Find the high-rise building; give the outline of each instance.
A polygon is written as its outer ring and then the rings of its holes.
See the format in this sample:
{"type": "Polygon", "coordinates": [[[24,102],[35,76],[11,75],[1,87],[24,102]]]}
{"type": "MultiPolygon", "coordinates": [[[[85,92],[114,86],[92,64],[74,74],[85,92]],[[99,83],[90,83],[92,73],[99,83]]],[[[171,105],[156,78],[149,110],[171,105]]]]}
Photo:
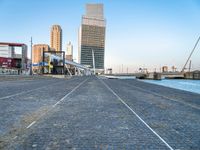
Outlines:
{"type": "Polygon", "coordinates": [[[73,59],[73,46],[70,41],[67,45],[66,55],[66,59],[72,61],[73,59]]]}
{"type": "Polygon", "coordinates": [[[86,15],[82,15],[82,22],[81,26],[79,30],[79,44],[78,48],[79,50],[78,55],[79,53],[78,59],[81,64],[88,66],[94,69],[93,64],[95,64],[95,69],[96,73],[103,73],[104,71],[104,64],[105,44],[105,36],[106,22],[104,18],[103,9],[103,4],[87,4],[86,7],[86,15]],[[94,63],[93,60],[93,56],[94,58],[94,63]]]}
{"type": "Polygon", "coordinates": [[[67,48],[66,55],[73,55],[73,46],[70,41],[67,45],[67,48]]]}
{"type": "Polygon", "coordinates": [[[58,25],[53,25],[51,29],[51,43],[50,41],[51,45],[50,44],[51,48],[55,49],[57,51],[61,51],[62,49],[62,30],[60,26],[58,25]]]}
{"type": "Polygon", "coordinates": [[[34,73],[42,73],[43,57],[43,51],[49,51],[50,49],[49,45],[45,44],[36,44],[33,46],[32,55],[33,56],[32,59],[33,68],[32,68],[34,73]]]}
{"type": "Polygon", "coordinates": [[[32,63],[35,64],[39,63],[43,61],[43,51],[49,51],[50,50],[49,45],[45,44],[35,44],[33,47],[32,54],[33,58],[32,59],[32,63]]]}

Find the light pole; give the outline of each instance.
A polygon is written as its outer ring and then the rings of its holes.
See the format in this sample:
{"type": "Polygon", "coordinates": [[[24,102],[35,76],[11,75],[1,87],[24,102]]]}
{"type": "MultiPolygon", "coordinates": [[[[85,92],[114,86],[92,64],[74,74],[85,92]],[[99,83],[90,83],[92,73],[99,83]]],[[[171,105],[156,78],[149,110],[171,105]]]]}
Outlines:
{"type": "Polygon", "coordinates": [[[93,62],[93,66],[94,76],[96,74],[95,71],[95,61],[94,52],[92,48],[92,54],[93,62]]]}
{"type": "Polygon", "coordinates": [[[32,44],[33,46],[32,40],[32,36],[31,38],[31,42],[30,40],[31,44],[31,57],[30,70],[30,75],[32,75],[32,44]]]}

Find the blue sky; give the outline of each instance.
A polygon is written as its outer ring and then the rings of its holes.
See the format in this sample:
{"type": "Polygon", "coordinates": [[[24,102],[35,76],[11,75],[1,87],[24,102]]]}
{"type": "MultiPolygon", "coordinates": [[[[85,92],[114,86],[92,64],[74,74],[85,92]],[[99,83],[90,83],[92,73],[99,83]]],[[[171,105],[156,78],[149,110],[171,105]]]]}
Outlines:
{"type": "MultiPolygon", "coordinates": [[[[112,67],[115,72],[122,72],[122,65],[124,72],[129,71],[129,72],[136,71],[141,67],[148,68],[152,70],[155,68],[159,69],[162,65],[167,65],[170,67],[174,65],[181,69],[185,62],[197,39],[200,34],[200,0],[94,0],[92,1],[80,0],[0,0],[0,42],[21,42],[30,45],[30,38],[32,35],[34,44],[45,43],[50,45],[50,27],[54,24],[60,24],[63,30],[63,50],[66,50],[66,45],[69,40],[74,44],[74,56],[77,60],[78,35],[78,31],[81,21],[81,17],[85,12],[85,3],[104,3],[105,17],[107,22],[106,37],[105,62],[105,68],[112,67]]],[[[200,69],[200,43],[192,57],[192,65],[193,69],[200,69]]]]}

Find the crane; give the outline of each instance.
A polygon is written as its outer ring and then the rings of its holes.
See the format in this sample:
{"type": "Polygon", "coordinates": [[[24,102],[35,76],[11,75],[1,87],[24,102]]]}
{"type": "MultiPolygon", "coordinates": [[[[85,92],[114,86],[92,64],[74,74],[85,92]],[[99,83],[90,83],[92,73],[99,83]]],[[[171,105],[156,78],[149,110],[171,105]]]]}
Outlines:
{"type": "Polygon", "coordinates": [[[183,73],[187,64],[188,64],[188,62],[190,59],[192,55],[198,44],[200,40],[200,35],[195,44],[195,45],[192,50],[185,64],[182,69],[181,73],[183,73]]]}

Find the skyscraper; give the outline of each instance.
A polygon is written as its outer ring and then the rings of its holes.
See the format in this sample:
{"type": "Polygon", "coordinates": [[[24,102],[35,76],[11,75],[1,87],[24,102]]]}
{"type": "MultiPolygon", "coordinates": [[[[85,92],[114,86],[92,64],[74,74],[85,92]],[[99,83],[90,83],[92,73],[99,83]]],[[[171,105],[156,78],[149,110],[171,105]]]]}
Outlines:
{"type": "Polygon", "coordinates": [[[62,49],[62,30],[60,26],[58,25],[53,25],[51,29],[51,46],[50,44],[51,48],[52,48],[56,50],[57,51],[61,51],[62,49]]]}
{"type": "Polygon", "coordinates": [[[73,46],[70,41],[67,45],[66,55],[66,59],[72,61],[73,59],[73,46]]]}
{"type": "Polygon", "coordinates": [[[67,48],[66,55],[73,55],[73,46],[70,41],[67,45],[67,48]]]}
{"type": "Polygon", "coordinates": [[[79,30],[79,55],[78,60],[79,58],[79,63],[89,66],[91,68],[93,68],[93,64],[95,64],[95,69],[97,73],[103,73],[104,71],[104,64],[105,44],[105,36],[106,22],[104,18],[103,9],[103,4],[87,4],[86,7],[86,15],[82,15],[82,22],[81,26],[79,30]],[[93,63],[93,55],[94,57],[95,63],[93,63]]]}

